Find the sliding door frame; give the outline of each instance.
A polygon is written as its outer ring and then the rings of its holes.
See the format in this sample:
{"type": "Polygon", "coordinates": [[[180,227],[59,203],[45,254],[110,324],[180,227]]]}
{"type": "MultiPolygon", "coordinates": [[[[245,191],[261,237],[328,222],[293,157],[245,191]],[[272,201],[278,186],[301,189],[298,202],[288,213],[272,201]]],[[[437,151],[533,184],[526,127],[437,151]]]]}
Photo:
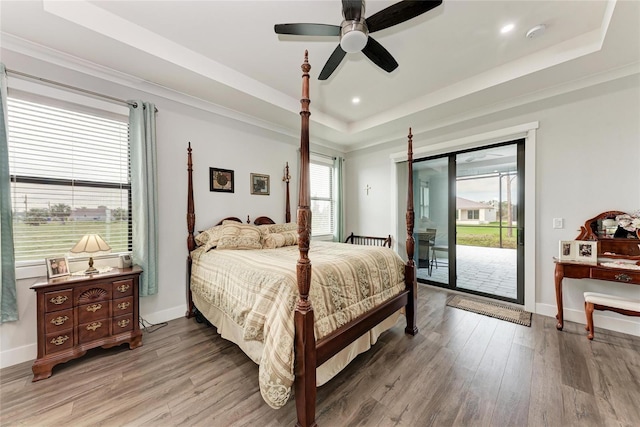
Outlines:
{"type": "MultiPolygon", "coordinates": [[[[431,141],[423,135],[426,131],[414,134],[414,157],[430,157],[449,152],[489,146],[496,143],[525,138],[525,157],[524,162],[527,178],[524,184],[525,192],[525,227],[529,237],[524,242],[524,309],[536,313],[536,243],[535,239],[536,231],[535,215],[536,197],[536,136],[539,122],[535,121],[455,139],[436,142],[431,141]]],[[[392,193],[390,207],[390,229],[397,229],[399,223],[405,219],[397,213],[397,207],[405,193],[399,195],[398,184],[399,164],[407,160],[406,152],[401,151],[390,154],[390,177],[392,193]]],[[[404,251],[404,244],[405,236],[398,236],[396,248],[401,255],[404,251]]]]}

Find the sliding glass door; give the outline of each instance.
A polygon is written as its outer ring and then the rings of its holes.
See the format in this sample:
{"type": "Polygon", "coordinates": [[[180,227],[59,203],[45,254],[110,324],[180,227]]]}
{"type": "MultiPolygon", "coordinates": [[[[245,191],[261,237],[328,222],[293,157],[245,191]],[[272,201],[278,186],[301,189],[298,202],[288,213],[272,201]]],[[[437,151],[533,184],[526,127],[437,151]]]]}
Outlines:
{"type": "Polygon", "coordinates": [[[524,243],[523,213],[524,209],[524,141],[520,140],[478,149],[451,153],[438,157],[417,160],[414,166],[414,205],[416,209],[416,231],[418,274],[418,281],[508,301],[524,303],[523,259],[524,243]]]}
{"type": "Polygon", "coordinates": [[[414,177],[414,209],[416,213],[415,228],[415,237],[417,252],[418,278],[448,286],[449,282],[448,257],[449,239],[448,235],[449,217],[448,207],[449,191],[449,157],[440,157],[418,162],[413,165],[414,177]]]}

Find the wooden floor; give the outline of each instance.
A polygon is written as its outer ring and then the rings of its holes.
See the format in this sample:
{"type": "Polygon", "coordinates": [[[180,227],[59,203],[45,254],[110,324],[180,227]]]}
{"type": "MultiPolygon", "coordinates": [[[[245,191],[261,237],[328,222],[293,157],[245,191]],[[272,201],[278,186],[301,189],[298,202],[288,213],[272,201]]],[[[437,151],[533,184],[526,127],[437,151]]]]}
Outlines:
{"type": "MultiPolygon", "coordinates": [[[[358,358],[343,372],[319,390],[317,422],[323,426],[640,426],[640,338],[598,329],[594,342],[587,341],[583,325],[567,322],[563,332],[556,331],[554,319],[534,315],[532,327],[525,327],[445,306],[447,292],[420,285],[419,335],[412,337],[403,334],[404,320],[385,334],[371,350],[358,358]]],[[[280,410],[273,410],[264,403],[258,390],[258,367],[235,346],[220,338],[214,329],[187,319],[177,319],[155,332],[144,334],[142,347],[133,351],[124,346],[112,349],[94,349],[83,358],[56,367],[51,378],[32,384],[30,362],[0,370],[0,425],[51,426],[245,426],[290,426],[295,424],[295,410],[293,400],[280,410]]]]}

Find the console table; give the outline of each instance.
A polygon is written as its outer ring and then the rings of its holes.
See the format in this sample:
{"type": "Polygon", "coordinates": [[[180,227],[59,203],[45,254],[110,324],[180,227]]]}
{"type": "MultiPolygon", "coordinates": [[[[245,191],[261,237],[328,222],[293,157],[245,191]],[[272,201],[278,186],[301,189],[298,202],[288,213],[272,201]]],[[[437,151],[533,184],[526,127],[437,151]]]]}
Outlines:
{"type": "MultiPolygon", "coordinates": [[[[604,266],[600,263],[594,264],[588,264],[579,262],[555,260],[555,284],[557,308],[558,312],[556,316],[557,322],[556,328],[561,331],[563,327],[563,278],[584,279],[593,279],[640,285],[640,270],[604,266]]],[[[606,232],[602,224],[604,220],[613,218],[626,213],[619,211],[608,211],[586,221],[585,225],[581,227],[581,231],[576,240],[598,241],[598,257],[605,257],[609,259],[620,259],[640,261],[640,241],[637,231],[635,235],[616,237],[606,232]]]]}
{"type": "Polygon", "coordinates": [[[604,267],[599,264],[595,265],[574,262],[556,261],[555,270],[555,284],[557,307],[558,313],[556,317],[558,322],[556,328],[561,331],[563,327],[563,299],[562,286],[564,278],[582,279],[586,278],[610,281],[640,285],[640,270],[635,270],[619,268],[604,267]]]}

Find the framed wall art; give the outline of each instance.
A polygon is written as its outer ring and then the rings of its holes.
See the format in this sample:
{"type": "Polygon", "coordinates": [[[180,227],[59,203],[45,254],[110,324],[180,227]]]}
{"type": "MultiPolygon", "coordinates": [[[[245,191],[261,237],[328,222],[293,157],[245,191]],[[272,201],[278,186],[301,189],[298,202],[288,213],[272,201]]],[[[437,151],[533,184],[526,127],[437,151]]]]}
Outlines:
{"type": "Polygon", "coordinates": [[[62,255],[61,257],[49,258],[45,259],[47,270],[47,274],[48,278],[52,278],[66,276],[70,276],[68,259],[62,255]]]}
{"type": "Polygon", "coordinates": [[[234,171],[232,170],[223,169],[210,167],[210,191],[223,192],[234,193],[234,171]]]}
{"type": "Polygon", "coordinates": [[[270,195],[270,182],[269,175],[251,173],[250,176],[251,189],[250,187],[251,194],[256,195],[270,195]]]}

